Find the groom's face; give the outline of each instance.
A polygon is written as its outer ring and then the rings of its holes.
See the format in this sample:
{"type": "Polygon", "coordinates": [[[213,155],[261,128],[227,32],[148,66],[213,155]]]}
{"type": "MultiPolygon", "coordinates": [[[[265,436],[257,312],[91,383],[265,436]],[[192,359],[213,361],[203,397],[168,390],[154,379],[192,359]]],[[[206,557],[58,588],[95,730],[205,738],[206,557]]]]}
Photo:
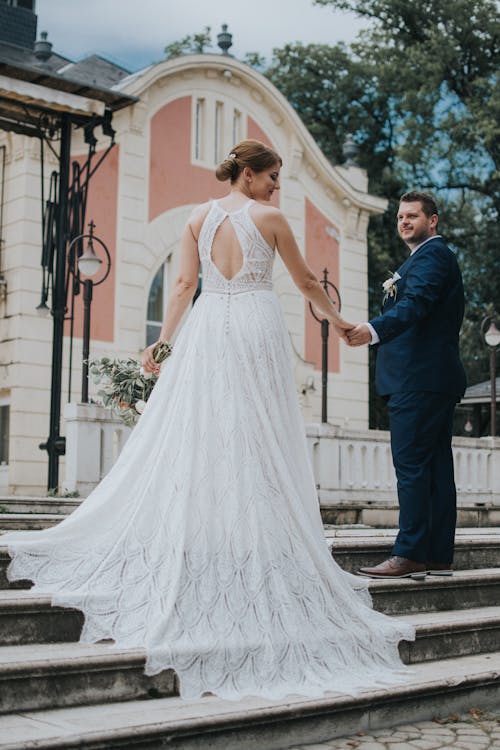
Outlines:
{"type": "Polygon", "coordinates": [[[422,204],[419,200],[415,202],[404,202],[400,203],[397,220],[398,232],[403,241],[411,248],[417,246],[436,233],[438,219],[437,215],[428,216],[424,213],[422,204]]]}

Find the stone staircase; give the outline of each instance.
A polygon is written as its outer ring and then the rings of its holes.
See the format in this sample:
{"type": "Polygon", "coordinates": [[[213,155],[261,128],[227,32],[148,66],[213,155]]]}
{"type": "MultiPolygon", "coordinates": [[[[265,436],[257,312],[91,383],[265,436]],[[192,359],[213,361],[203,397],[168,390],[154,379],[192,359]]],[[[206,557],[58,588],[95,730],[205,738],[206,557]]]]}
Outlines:
{"type": "MultiPolygon", "coordinates": [[[[60,520],[60,516],[71,512],[82,502],[82,498],[0,496],[0,529],[41,529],[55,524],[60,520]]],[[[377,502],[369,501],[365,503],[342,502],[334,504],[322,503],[321,510],[323,523],[338,526],[367,526],[371,528],[397,527],[399,510],[397,503],[377,502]]],[[[457,510],[457,527],[481,529],[500,526],[500,507],[489,502],[468,504],[460,504],[457,510]]]]}
{"type": "Polygon", "coordinates": [[[0,529],[5,531],[18,529],[27,530],[33,530],[46,528],[55,525],[66,515],[72,512],[82,502],[82,498],[46,497],[0,496],[0,529]]]}
{"type": "MultiPolygon", "coordinates": [[[[498,706],[500,699],[500,528],[461,528],[457,533],[456,571],[453,577],[428,576],[425,580],[372,581],[371,590],[376,609],[416,624],[417,642],[400,644],[402,659],[412,666],[413,674],[405,687],[366,691],[357,697],[332,693],[319,699],[291,698],[277,703],[253,697],[240,702],[228,702],[210,696],[197,701],[179,700],[175,675],[169,671],[151,678],[143,675],[144,655],[140,650],[118,650],[105,643],[90,645],[77,643],[83,616],[77,611],[51,607],[48,597],[31,594],[28,581],[9,586],[6,577],[8,554],[0,541],[0,750],[26,750],[30,748],[170,748],[174,750],[279,750],[306,743],[318,743],[337,736],[421,720],[478,706],[486,708],[498,706]]],[[[325,526],[325,535],[338,562],[347,570],[381,562],[390,551],[395,530],[325,526]]],[[[53,523],[76,506],[79,500],[41,500],[12,502],[0,520],[0,528],[17,528],[14,517],[4,524],[5,516],[21,516],[17,527],[28,528],[27,521],[53,523]]]]}

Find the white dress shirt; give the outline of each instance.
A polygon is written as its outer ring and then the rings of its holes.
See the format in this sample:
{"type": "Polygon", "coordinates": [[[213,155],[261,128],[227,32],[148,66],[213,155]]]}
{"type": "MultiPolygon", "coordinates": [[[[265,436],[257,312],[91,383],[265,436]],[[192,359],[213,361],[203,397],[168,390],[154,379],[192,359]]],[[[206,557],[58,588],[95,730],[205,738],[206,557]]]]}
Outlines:
{"type": "MultiPolygon", "coordinates": [[[[370,332],[371,336],[371,340],[370,345],[378,344],[380,340],[376,331],[372,325],[368,321],[366,324],[370,332]]],[[[442,236],[438,234],[437,235],[433,235],[425,240],[421,243],[410,252],[410,256],[414,254],[418,250],[425,244],[431,240],[442,236]]]]}

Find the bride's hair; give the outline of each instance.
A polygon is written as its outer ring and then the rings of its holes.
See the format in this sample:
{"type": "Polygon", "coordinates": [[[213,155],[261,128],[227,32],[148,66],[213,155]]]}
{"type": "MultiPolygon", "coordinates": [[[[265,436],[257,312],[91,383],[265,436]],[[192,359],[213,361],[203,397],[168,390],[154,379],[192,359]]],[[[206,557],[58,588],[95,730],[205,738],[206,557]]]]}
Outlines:
{"type": "Polygon", "coordinates": [[[217,168],[215,173],[218,180],[223,181],[230,180],[233,184],[237,179],[245,167],[251,168],[254,172],[258,173],[270,168],[277,164],[282,165],[282,159],[274,150],[259,141],[250,139],[242,141],[233,147],[229,154],[217,168]]]}

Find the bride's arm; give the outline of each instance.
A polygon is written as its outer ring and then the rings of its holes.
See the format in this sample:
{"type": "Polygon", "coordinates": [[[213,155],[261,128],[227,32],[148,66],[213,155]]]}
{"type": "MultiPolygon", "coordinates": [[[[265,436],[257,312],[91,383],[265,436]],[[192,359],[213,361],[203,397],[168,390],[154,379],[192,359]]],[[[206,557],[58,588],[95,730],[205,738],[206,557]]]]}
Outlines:
{"type": "Polygon", "coordinates": [[[294,282],[302,294],[313,304],[316,309],[336,327],[341,336],[343,331],[353,328],[353,324],[347,322],[341,317],[316,276],[304,259],[300,251],[290,226],[281,212],[275,212],[274,221],[276,246],[294,282]]]}
{"type": "MultiPolygon", "coordinates": [[[[160,334],[159,341],[170,341],[186,309],[192,300],[197,289],[199,270],[199,258],[197,240],[194,233],[193,224],[196,229],[196,214],[194,214],[188,222],[182,235],[180,269],[172,291],[169,296],[165,315],[160,334]]],[[[159,366],[154,360],[152,354],[156,342],[144,349],[142,357],[142,365],[146,371],[159,372],[159,366]]]]}

